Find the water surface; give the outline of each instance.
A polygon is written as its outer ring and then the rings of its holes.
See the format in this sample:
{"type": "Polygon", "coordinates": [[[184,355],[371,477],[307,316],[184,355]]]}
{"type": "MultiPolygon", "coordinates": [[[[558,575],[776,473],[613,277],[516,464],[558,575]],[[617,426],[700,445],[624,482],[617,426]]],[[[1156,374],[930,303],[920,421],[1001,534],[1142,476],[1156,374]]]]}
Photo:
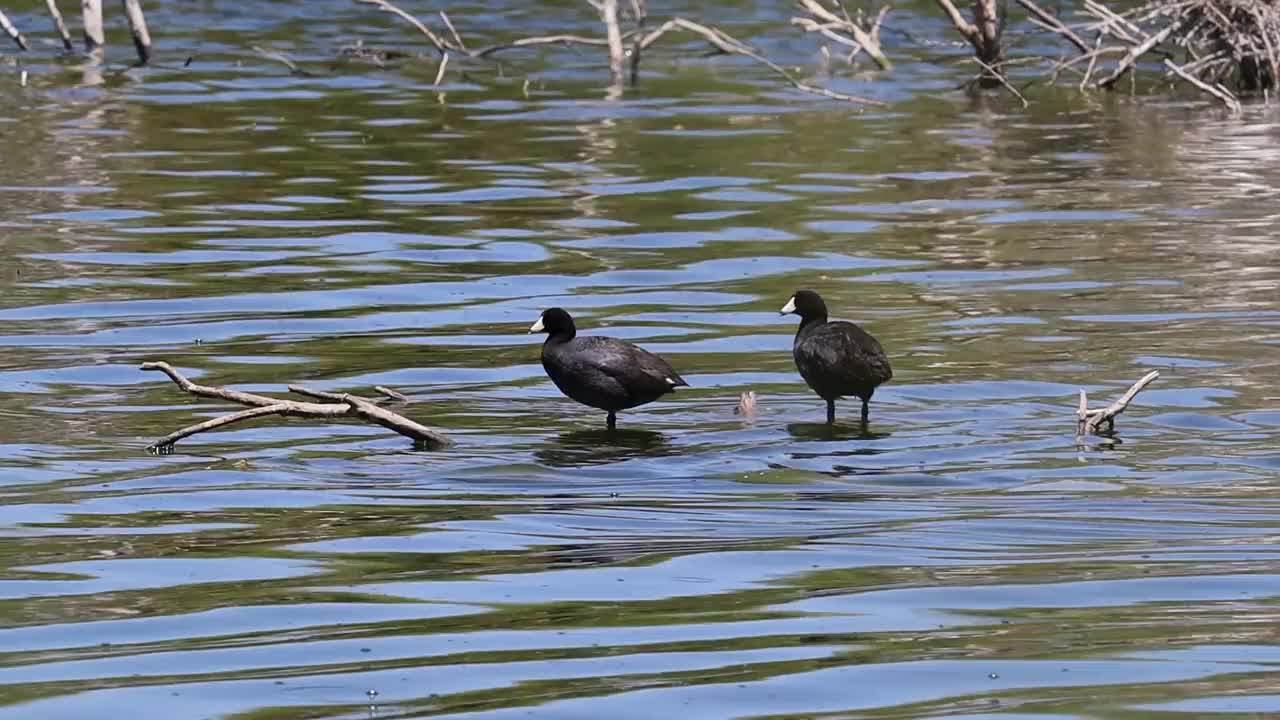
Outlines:
{"type": "MultiPolygon", "coordinates": [[[[369,7],[325,2],[149,7],[160,45],[154,68],[128,68],[122,39],[96,71],[42,49],[25,59],[30,86],[0,81],[0,289],[0,718],[556,717],[561,718],[1239,718],[1280,715],[1276,678],[1280,304],[1273,117],[1259,109],[1231,121],[1202,106],[1041,90],[1027,111],[1010,98],[952,91],[970,71],[949,61],[964,50],[888,40],[899,65],[891,75],[820,68],[816,47],[786,28],[787,9],[744,4],[710,17],[815,80],[892,103],[871,111],[792,92],[744,61],[666,49],[647,59],[642,84],[612,98],[597,54],[560,48],[468,65],[437,88],[429,54],[380,66],[334,60],[345,42],[422,51],[411,31],[369,7]],[[450,450],[421,451],[377,426],[271,420],[192,437],[161,457],[144,451],[157,437],[230,408],[190,397],[139,363],[161,358],[199,382],[281,394],[288,383],[369,394],[384,384],[413,397],[402,412],[457,439],[450,450]],[[693,387],[620,416],[620,433],[603,433],[603,414],[570,403],[545,378],[528,325],[549,305],[569,307],[584,330],[623,337],[665,354],[693,387]],[[834,429],[795,371],[789,352],[795,321],[775,312],[801,286],[820,290],[836,315],[863,323],[890,351],[896,377],[876,395],[867,429],[848,400],[834,429]],[[1105,403],[1152,368],[1162,376],[1120,420],[1117,437],[1076,440],[1073,414],[1079,388],[1105,403]],[[284,51],[315,74],[299,76],[250,50],[255,43],[284,51]],[[759,393],[758,418],[735,415],[738,394],[759,393]]],[[[595,32],[587,6],[471,3],[449,9],[472,42],[563,28],[595,32]]],[[[937,29],[930,7],[895,11],[903,28],[937,29]]],[[[14,20],[43,28],[33,9],[14,20]]]]}

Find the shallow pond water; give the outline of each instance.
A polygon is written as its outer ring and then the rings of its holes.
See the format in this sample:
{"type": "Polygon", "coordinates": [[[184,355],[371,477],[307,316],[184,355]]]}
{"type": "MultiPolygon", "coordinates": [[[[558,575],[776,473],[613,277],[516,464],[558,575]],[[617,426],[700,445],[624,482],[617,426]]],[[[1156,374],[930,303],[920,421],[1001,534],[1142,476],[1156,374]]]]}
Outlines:
{"type": "MultiPolygon", "coordinates": [[[[128,69],[118,33],[102,70],[39,51],[25,61],[32,82],[0,81],[0,536],[0,718],[562,717],[567,718],[1173,718],[1277,716],[1280,427],[1280,236],[1275,233],[1279,128],[1262,109],[1234,121],[1200,105],[1042,90],[1025,111],[1013,98],[959,93],[963,48],[893,48],[905,60],[888,76],[844,71],[821,81],[891,103],[870,111],[795,93],[748,63],[669,49],[647,61],[642,85],[611,98],[596,53],[563,49],[462,66],[434,88],[435,59],[409,58],[381,67],[332,59],[350,41],[419,50],[411,31],[370,8],[338,2],[216,3],[151,11],[161,48],[155,68],[128,69]],[[376,426],[274,419],[192,437],[159,457],[144,450],[155,438],[229,408],[187,396],[140,362],[164,359],[203,383],[281,394],[288,383],[370,394],[381,384],[412,396],[403,413],[452,435],[456,447],[426,452],[376,426]],[[544,375],[529,324],[553,304],[571,308],[583,330],[627,338],[665,355],[693,387],[621,416],[619,433],[603,433],[604,415],[565,400],[544,375]],[[776,311],[797,287],[820,289],[836,316],[861,322],[889,349],[896,377],[876,394],[867,429],[848,400],[834,429],[791,363],[793,319],[776,311]],[[1076,440],[1073,415],[1079,388],[1101,405],[1153,368],[1162,375],[1119,420],[1117,437],[1076,440]],[[250,50],[255,43],[287,52],[315,74],[299,76],[250,50]],[[759,393],[755,419],[734,414],[739,392],[759,393]]],[[[575,4],[461,4],[450,12],[464,33],[593,32],[590,14],[575,4]]],[[[818,74],[816,48],[786,29],[787,9],[736,3],[723,24],[809,76],[818,74]]],[[[937,28],[924,6],[902,12],[902,27],[937,28]]]]}

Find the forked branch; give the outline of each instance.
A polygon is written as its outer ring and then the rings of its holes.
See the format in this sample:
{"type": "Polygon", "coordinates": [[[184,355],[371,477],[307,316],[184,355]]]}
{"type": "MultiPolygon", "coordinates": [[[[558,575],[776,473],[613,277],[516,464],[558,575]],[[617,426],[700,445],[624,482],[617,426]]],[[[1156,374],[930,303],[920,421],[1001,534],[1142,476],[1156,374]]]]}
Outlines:
{"type": "Polygon", "coordinates": [[[888,5],[882,8],[870,29],[865,29],[848,17],[841,17],[830,11],[815,0],[797,0],[799,7],[807,13],[808,17],[792,17],[791,22],[809,32],[817,32],[838,43],[854,48],[854,54],[860,51],[866,51],[881,69],[888,70],[892,68],[892,64],[883,53],[879,40],[879,28],[888,9],[888,5]]]}
{"type": "Polygon", "coordinates": [[[1088,434],[1095,434],[1104,422],[1108,424],[1108,430],[1114,430],[1114,418],[1124,412],[1137,395],[1159,376],[1159,371],[1151,371],[1131,386],[1122,397],[1106,407],[1092,410],[1088,409],[1088,402],[1086,392],[1082,389],[1079,394],[1079,403],[1077,411],[1077,436],[1082,436],[1088,434]]]}
{"type": "Polygon", "coordinates": [[[276,415],[328,419],[343,417],[355,417],[387,428],[412,439],[420,446],[430,448],[442,448],[451,445],[452,441],[441,433],[359,397],[343,393],[328,393],[290,385],[290,391],[307,396],[327,400],[323,403],[294,401],[239,391],[219,386],[207,386],[194,383],[166,362],[145,362],[140,367],[143,371],[163,371],[181,390],[197,396],[224,400],[251,407],[251,409],[232,413],[186,427],[169,434],[149,446],[148,450],[159,452],[169,451],[177,441],[195,434],[238,422],[268,415],[276,415]]]}
{"type": "MultiPolygon", "coordinates": [[[[765,65],[798,90],[839,100],[883,107],[883,102],[833,91],[806,83],[759,52],[720,30],[678,17],[670,19],[654,30],[644,34],[639,22],[644,16],[644,4],[638,0],[632,0],[632,13],[637,17],[637,29],[626,33],[620,30],[618,0],[588,0],[599,12],[606,31],[604,39],[567,34],[522,38],[505,43],[477,49],[467,49],[453,24],[445,20],[454,39],[442,37],[412,15],[386,0],[354,0],[359,3],[372,5],[405,19],[416,27],[439,52],[474,58],[486,57],[503,50],[547,44],[578,44],[608,48],[611,73],[616,83],[621,77],[627,51],[623,41],[632,40],[631,55],[633,76],[641,53],[668,32],[679,29],[699,34],[721,53],[742,55],[765,65]]],[[[878,22],[868,35],[868,52],[878,52],[878,22]]]]}

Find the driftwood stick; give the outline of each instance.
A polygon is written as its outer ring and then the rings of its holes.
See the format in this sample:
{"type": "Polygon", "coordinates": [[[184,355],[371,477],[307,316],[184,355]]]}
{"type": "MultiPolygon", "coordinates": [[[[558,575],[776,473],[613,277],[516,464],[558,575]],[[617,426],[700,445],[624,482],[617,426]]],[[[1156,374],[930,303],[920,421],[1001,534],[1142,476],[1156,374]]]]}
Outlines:
{"type": "Polygon", "coordinates": [[[103,26],[102,0],[82,0],[82,11],[84,27],[83,32],[86,52],[91,52],[105,45],[105,38],[103,26]]]}
{"type": "Polygon", "coordinates": [[[450,49],[461,51],[463,49],[453,47],[451,43],[437,34],[414,16],[385,0],[354,0],[358,3],[376,6],[383,11],[397,15],[411,24],[423,34],[436,49],[442,53],[450,49]]]}
{"type": "Polygon", "coordinates": [[[1161,30],[1130,50],[1128,54],[1123,58],[1112,73],[1098,82],[1098,86],[1109,89],[1132,68],[1139,58],[1185,25],[1185,20],[1175,20],[1161,30]]]}
{"type": "Polygon", "coordinates": [[[205,386],[194,383],[165,361],[145,362],[139,368],[144,371],[152,371],[157,370],[164,373],[185,392],[202,397],[226,400],[243,405],[256,406],[262,406],[273,405],[290,401],[230,389],[218,386],[205,386]]]}
{"type": "Polygon", "coordinates": [[[146,362],[139,367],[143,370],[157,370],[163,372],[184,391],[197,396],[224,400],[253,407],[257,412],[243,411],[185,428],[154,443],[150,449],[162,449],[179,439],[230,423],[271,414],[330,419],[347,416],[354,416],[389,429],[412,439],[424,447],[440,448],[450,446],[453,442],[441,433],[402,416],[379,407],[367,400],[348,394],[327,393],[290,385],[290,390],[304,395],[334,401],[324,403],[298,402],[238,391],[219,386],[207,386],[194,383],[166,362],[146,362]]]}
{"type": "Polygon", "coordinates": [[[1141,378],[1128,389],[1122,397],[1104,408],[1091,410],[1086,409],[1087,399],[1082,389],[1080,396],[1080,405],[1077,411],[1078,423],[1077,431],[1079,435],[1095,433],[1104,422],[1113,430],[1115,417],[1123,413],[1128,406],[1141,391],[1148,385],[1159,377],[1159,371],[1151,371],[1141,378]],[[1084,420],[1079,419],[1082,412],[1084,420]]]}
{"type": "Polygon", "coordinates": [[[74,45],[55,0],[46,0],[47,9],[54,24],[55,28],[61,39],[65,50],[69,52],[74,49],[74,45]]]}
{"type": "Polygon", "coordinates": [[[965,19],[953,3],[949,0],[936,0],[937,3],[949,18],[956,29],[962,36],[976,48],[980,42],[979,35],[977,27],[965,19]]]}
{"type": "Polygon", "coordinates": [[[1021,103],[1024,109],[1030,106],[1025,97],[1012,85],[1008,82],[1003,73],[975,56],[974,61],[984,69],[987,74],[981,77],[990,77],[996,79],[998,83],[1010,91],[1021,103]]]}
{"type": "Polygon", "coordinates": [[[305,396],[328,400],[349,405],[351,413],[366,420],[440,447],[452,444],[449,439],[437,432],[404,417],[386,410],[363,398],[351,394],[320,391],[296,385],[290,385],[288,389],[292,392],[305,396]],[[412,430],[412,434],[405,430],[412,430]]]}
{"type": "Polygon", "coordinates": [[[1093,73],[1096,67],[1098,58],[1102,55],[1102,49],[1103,36],[1100,34],[1097,39],[1095,51],[1088,55],[1089,61],[1085,72],[1078,87],[1081,92],[1084,92],[1089,83],[1093,73]]]}
{"type": "Polygon", "coordinates": [[[881,68],[887,70],[892,69],[892,64],[884,54],[874,33],[882,21],[888,6],[883,7],[875,22],[872,32],[867,32],[850,18],[837,16],[824,7],[816,0],[798,0],[799,6],[812,18],[792,18],[792,23],[799,25],[809,32],[817,31],[834,41],[860,48],[868,53],[881,68]],[[840,35],[833,30],[837,29],[849,33],[852,39],[840,35]]]}
{"type": "Polygon", "coordinates": [[[739,54],[750,58],[764,65],[782,77],[795,88],[802,91],[844,101],[876,106],[886,106],[886,103],[868,98],[840,93],[816,86],[810,85],[796,78],[787,70],[735,38],[715,28],[702,25],[682,18],[677,17],[669,20],[637,41],[637,48],[645,49],[667,32],[677,29],[682,29],[701,35],[717,49],[728,54],[739,54]]]}
{"type": "Polygon", "coordinates": [[[244,420],[275,414],[288,415],[291,403],[280,403],[280,404],[257,407],[221,416],[180,429],[158,440],[147,448],[152,451],[158,451],[173,445],[179,440],[203,432],[244,420]]]}
{"type": "Polygon", "coordinates": [[[449,31],[459,51],[465,53],[469,52],[466,47],[464,42],[446,12],[442,10],[438,13],[449,31]]]}
{"type": "Polygon", "coordinates": [[[436,75],[433,82],[433,86],[439,86],[445,75],[446,70],[449,63],[450,55],[447,51],[441,55],[441,57],[436,75]]]}
{"type": "Polygon", "coordinates": [[[600,47],[608,44],[607,40],[602,38],[594,38],[574,35],[562,34],[556,35],[522,38],[506,43],[486,47],[470,52],[471,57],[483,58],[500,51],[525,47],[548,44],[576,44],[600,47]]]}
{"type": "Polygon", "coordinates": [[[1058,18],[1041,8],[1032,0],[1015,0],[1044,26],[1060,34],[1070,42],[1082,53],[1090,52],[1090,46],[1076,33],[1058,18]]]}
{"type": "Polygon", "coordinates": [[[1079,400],[1077,412],[1077,436],[1081,436],[1085,434],[1088,415],[1088,403],[1086,391],[1082,388],[1079,392],[1079,400]]]}
{"type": "Polygon", "coordinates": [[[317,390],[298,385],[292,384],[288,386],[288,391],[304,396],[331,402],[345,402],[344,398],[345,394],[317,390]]]}
{"type": "Polygon", "coordinates": [[[1187,82],[1218,99],[1235,115],[1239,115],[1242,111],[1241,105],[1234,95],[1220,86],[1216,87],[1202,81],[1180,67],[1166,57],[1164,61],[1164,66],[1187,82]]]}
{"type": "Polygon", "coordinates": [[[1115,13],[1105,6],[1093,0],[1085,0],[1084,7],[1088,12],[1099,18],[1101,22],[1090,28],[1102,33],[1111,34],[1132,45],[1136,45],[1140,43],[1133,34],[1142,34],[1141,29],[1122,16],[1115,13]]]}
{"type": "Polygon", "coordinates": [[[282,63],[290,70],[291,74],[302,76],[309,76],[313,74],[301,68],[292,60],[282,53],[274,51],[256,45],[251,48],[262,57],[282,63]]]}
{"type": "Polygon", "coordinates": [[[28,50],[29,46],[27,41],[20,31],[16,28],[5,14],[0,9],[0,26],[22,51],[28,50]]]}
{"type": "Polygon", "coordinates": [[[387,398],[399,402],[408,403],[412,400],[407,396],[392,389],[384,386],[375,386],[374,390],[385,396],[387,398]]]}
{"type": "Polygon", "coordinates": [[[143,11],[139,0],[123,0],[123,4],[127,18],[135,48],[141,64],[146,65],[151,57],[151,39],[143,11]]]}
{"type": "Polygon", "coordinates": [[[605,26],[607,45],[609,52],[609,64],[611,76],[616,84],[624,79],[625,60],[625,51],[623,47],[621,31],[618,18],[618,5],[617,0],[587,0],[598,9],[602,21],[605,26]]]}

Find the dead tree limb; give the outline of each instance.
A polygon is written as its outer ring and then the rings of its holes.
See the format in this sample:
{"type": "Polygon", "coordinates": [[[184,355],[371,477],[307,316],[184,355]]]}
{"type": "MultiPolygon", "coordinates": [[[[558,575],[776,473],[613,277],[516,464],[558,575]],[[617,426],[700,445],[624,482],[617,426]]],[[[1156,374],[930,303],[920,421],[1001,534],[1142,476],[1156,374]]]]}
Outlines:
{"type": "Polygon", "coordinates": [[[86,52],[92,52],[102,47],[105,43],[105,38],[103,26],[102,0],[82,0],[82,12],[84,28],[83,32],[86,52]]]}
{"type": "Polygon", "coordinates": [[[310,76],[313,74],[301,68],[292,60],[282,53],[274,51],[256,45],[251,48],[262,57],[282,63],[289,69],[291,74],[301,76],[310,76]]]}
{"type": "Polygon", "coordinates": [[[411,402],[410,398],[390,388],[383,386],[375,386],[374,390],[384,395],[387,399],[398,402],[405,403],[411,402]]]}
{"type": "Polygon", "coordinates": [[[440,448],[450,446],[453,442],[441,433],[351,394],[328,393],[290,385],[290,391],[330,401],[325,403],[299,402],[239,391],[219,386],[207,386],[194,383],[166,362],[145,362],[140,367],[143,371],[162,371],[182,390],[195,396],[225,400],[253,408],[216,418],[181,429],[153,443],[148,449],[154,451],[164,451],[180,439],[229,424],[267,415],[279,415],[327,419],[353,416],[384,427],[410,438],[423,447],[440,448]]]}
{"type": "Polygon", "coordinates": [[[57,7],[56,0],[46,0],[47,9],[54,24],[55,28],[61,39],[65,50],[69,52],[74,49],[74,44],[64,22],[62,15],[57,7]]]}
{"type": "Polygon", "coordinates": [[[797,0],[798,4],[810,17],[792,17],[791,23],[801,27],[807,32],[817,32],[834,41],[864,51],[884,70],[892,69],[892,65],[882,50],[876,32],[889,6],[882,8],[871,30],[864,29],[850,18],[837,16],[815,0],[797,0]],[[847,33],[848,37],[839,33],[847,33]]]}
{"type": "Polygon", "coordinates": [[[433,83],[433,86],[439,86],[443,79],[449,62],[450,56],[448,52],[442,54],[433,83]]]}
{"type": "Polygon", "coordinates": [[[448,50],[453,50],[457,52],[466,52],[462,48],[456,47],[449,41],[437,34],[414,16],[391,3],[386,0],[354,0],[358,3],[372,5],[386,12],[397,15],[411,24],[422,33],[437,50],[442,53],[448,50]]]}
{"type": "Polygon", "coordinates": [[[1089,410],[1086,392],[1082,389],[1079,394],[1079,403],[1077,411],[1077,436],[1082,436],[1088,434],[1095,434],[1104,422],[1108,424],[1108,430],[1114,430],[1115,424],[1114,420],[1116,416],[1122,414],[1135,397],[1152,382],[1159,377],[1159,371],[1151,371],[1131,386],[1122,397],[1104,408],[1089,410]]]}
{"type": "Polygon", "coordinates": [[[483,58],[495,53],[505,50],[548,44],[565,44],[569,45],[576,44],[600,47],[606,47],[608,43],[607,39],[564,34],[556,35],[522,38],[506,43],[489,46],[473,51],[470,56],[478,58],[483,58]]]}
{"type": "MultiPolygon", "coordinates": [[[[721,52],[746,56],[763,64],[785,79],[792,86],[802,91],[844,101],[885,107],[886,103],[867,98],[840,93],[806,83],[757,51],[720,30],[681,18],[672,18],[651,32],[623,33],[618,25],[618,0],[588,0],[600,13],[606,27],[606,38],[594,38],[566,34],[518,39],[511,42],[478,49],[469,50],[462,46],[460,37],[454,29],[454,41],[441,37],[416,18],[385,0],[354,0],[358,3],[372,5],[406,19],[425,35],[435,48],[443,54],[450,52],[466,57],[482,58],[502,50],[544,44],[579,44],[608,47],[610,55],[610,70],[616,84],[621,78],[626,56],[623,40],[633,36],[632,61],[637,63],[640,52],[646,49],[669,31],[680,29],[699,34],[721,52]]],[[[644,3],[640,0],[632,0],[632,10],[641,21],[644,16],[644,3]]]]}
{"type": "Polygon", "coordinates": [[[1177,19],[1155,34],[1148,37],[1142,42],[1131,49],[1127,55],[1122,59],[1110,75],[1098,81],[1098,87],[1109,89],[1135,65],[1139,58],[1184,26],[1185,22],[1177,19]]]}
{"type": "Polygon", "coordinates": [[[598,10],[606,31],[606,38],[609,55],[609,66],[612,79],[616,83],[622,82],[624,78],[625,54],[622,41],[622,33],[619,25],[617,0],[588,0],[588,2],[598,10]]]}
{"type": "Polygon", "coordinates": [[[139,0],[122,0],[135,48],[141,64],[145,65],[149,62],[152,53],[151,46],[151,39],[143,11],[139,0]]]}
{"type": "Polygon", "coordinates": [[[1003,72],[998,69],[988,65],[977,58],[973,58],[975,62],[982,67],[985,72],[981,77],[987,77],[994,78],[998,83],[1004,87],[1019,100],[1023,108],[1029,108],[1029,103],[1019,90],[1007,81],[1003,72]]]}
{"type": "Polygon", "coordinates": [[[782,77],[795,88],[810,93],[845,101],[884,107],[886,103],[868,98],[840,93],[821,87],[808,84],[798,79],[787,70],[750,47],[716,28],[702,25],[679,17],[669,20],[637,41],[637,46],[642,50],[650,46],[666,33],[676,29],[681,29],[701,35],[717,49],[724,53],[741,55],[753,59],[769,68],[782,77]]]}
{"type": "Polygon", "coordinates": [[[1091,51],[1090,46],[1076,33],[1058,18],[1041,8],[1032,0],[1015,0],[1026,10],[1043,26],[1061,35],[1074,45],[1082,53],[1087,53],[1091,51]]]}
{"type": "Polygon", "coordinates": [[[20,31],[16,28],[5,14],[0,9],[0,26],[22,51],[28,50],[29,46],[27,41],[20,31]]]}
{"type": "Polygon", "coordinates": [[[443,22],[449,30],[456,45],[459,50],[464,53],[469,52],[466,47],[464,42],[446,12],[441,10],[439,14],[443,22]]]}
{"type": "Polygon", "coordinates": [[[1219,84],[1215,86],[1207,83],[1197,78],[1167,58],[1164,61],[1165,67],[1185,81],[1218,99],[1226,106],[1233,115],[1239,115],[1242,111],[1241,103],[1234,95],[1219,84]]]}
{"type": "Polygon", "coordinates": [[[951,0],[935,0],[964,39],[973,47],[976,58],[989,68],[988,73],[994,73],[983,77],[983,85],[994,86],[1000,84],[996,77],[1003,73],[1004,56],[1000,35],[1000,25],[996,0],[973,0],[972,9],[974,18],[972,23],[962,15],[951,0]]]}

